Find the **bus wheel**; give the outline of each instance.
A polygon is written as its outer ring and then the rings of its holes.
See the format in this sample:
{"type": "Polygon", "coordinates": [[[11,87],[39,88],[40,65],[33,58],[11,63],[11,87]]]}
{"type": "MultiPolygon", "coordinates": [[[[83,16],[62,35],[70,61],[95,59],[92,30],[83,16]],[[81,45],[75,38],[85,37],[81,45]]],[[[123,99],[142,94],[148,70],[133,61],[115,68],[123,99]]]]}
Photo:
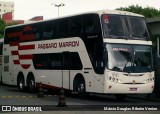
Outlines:
{"type": "Polygon", "coordinates": [[[24,79],[22,76],[18,78],[17,83],[18,88],[20,91],[24,91],[25,90],[25,86],[24,79]]]}
{"type": "Polygon", "coordinates": [[[76,87],[76,91],[77,91],[80,98],[86,98],[87,96],[85,85],[85,83],[84,79],[79,79],[81,80],[77,80],[76,87]]]}
{"type": "Polygon", "coordinates": [[[117,94],[115,95],[118,101],[123,101],[125,99],[126,95],[127,94],[117,94]]]}
{"type": "Polygon", "coordinates": [[[29,77],[27,84],[28,84],[28,88],[29,92],[34,93],[36,89],[35,86],[35,79],[33,77],[29,77]]]}

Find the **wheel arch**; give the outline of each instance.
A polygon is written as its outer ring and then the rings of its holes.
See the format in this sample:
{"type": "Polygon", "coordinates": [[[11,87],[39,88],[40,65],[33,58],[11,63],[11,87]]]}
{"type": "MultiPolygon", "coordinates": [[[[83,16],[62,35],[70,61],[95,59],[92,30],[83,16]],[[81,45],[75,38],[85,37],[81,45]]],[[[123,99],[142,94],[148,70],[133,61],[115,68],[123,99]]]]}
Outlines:
{"type": "Polygon", "coordinates": [[[77,89],[76,88],[76,85],[74,84],[76,84],[78,80],[83,80],[85,84],[86,87],[86,84],[84,76],[80,73],[79,73],[75,75],[77,76],[74,77],[73,84],[73,90],[77,89]]]}

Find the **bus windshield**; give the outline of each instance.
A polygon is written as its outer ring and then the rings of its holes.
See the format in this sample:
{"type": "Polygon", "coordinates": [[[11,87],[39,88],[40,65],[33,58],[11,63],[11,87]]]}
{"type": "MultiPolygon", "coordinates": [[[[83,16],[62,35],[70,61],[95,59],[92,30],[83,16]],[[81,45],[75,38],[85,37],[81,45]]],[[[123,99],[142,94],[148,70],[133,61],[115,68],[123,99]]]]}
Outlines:
{"type": "Polygon", "coordinates": [[[114,71],[119,71],[121,72],[134,73],[151,72],[153,69],[152,60],[151,47],[149,46],[134,45],[120,44],[107,44],[106,46],[108,58],[107,68],[114,71]]]}
{"type": "Polygon", "coordinates": [[[104,37],[107,38],[124,38],[129,39],[127,38],[134,39],[143,39],[145,40],[149,38],[149,36],[145,22],[144,18],[143,17],[129,16],[115,15],[111,15],[103,14],[102,17],[102,22],[104,37]]]}

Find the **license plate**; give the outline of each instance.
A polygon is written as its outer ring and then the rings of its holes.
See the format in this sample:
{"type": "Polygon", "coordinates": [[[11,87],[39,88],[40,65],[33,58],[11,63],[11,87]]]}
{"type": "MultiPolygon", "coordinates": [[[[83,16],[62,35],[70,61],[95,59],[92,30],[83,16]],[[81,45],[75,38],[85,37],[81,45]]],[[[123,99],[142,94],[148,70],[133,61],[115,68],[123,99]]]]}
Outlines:
{"type": "Polygon", "coordinates": [[[130,91],[137,91],[137,88],[130,88],[130,91]]]}

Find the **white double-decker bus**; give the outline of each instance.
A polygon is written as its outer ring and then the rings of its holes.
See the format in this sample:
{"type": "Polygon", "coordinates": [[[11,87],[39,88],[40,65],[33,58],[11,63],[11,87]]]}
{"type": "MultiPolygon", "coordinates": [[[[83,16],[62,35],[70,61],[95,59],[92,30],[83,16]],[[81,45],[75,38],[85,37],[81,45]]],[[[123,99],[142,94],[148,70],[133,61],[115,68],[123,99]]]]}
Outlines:
{"type": "Polygon", "coordinates": [[[2,79],[3,83],[14,85],[17,85],[20,90],[24,90],[26,86],[30,91],[34,91],[36,86],[41,82],[44,88],[59,88],[63,87],[64,89],[78,92],[80,96],[90,93],[117,94],[118,98],[122,98],[123,94],[152,93],[154,86],[154,77],[152,53],[152,43],[149,37],[144,17],[140,15],[128,12],[103,10],[103,11],[92,12],[88,13],[55,19],[48,20],[25,24],[8,27],[6,27],[3,50],[3,66],[2,79]]]}

